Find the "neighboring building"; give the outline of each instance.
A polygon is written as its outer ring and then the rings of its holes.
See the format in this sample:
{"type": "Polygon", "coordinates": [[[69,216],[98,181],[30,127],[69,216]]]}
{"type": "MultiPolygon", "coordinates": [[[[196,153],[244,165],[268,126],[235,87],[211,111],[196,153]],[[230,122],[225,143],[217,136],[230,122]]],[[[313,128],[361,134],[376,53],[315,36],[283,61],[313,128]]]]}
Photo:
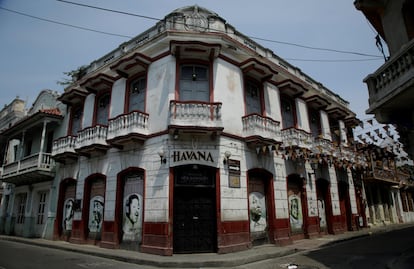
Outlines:
{"type": "Polygon", "coordinates": [[[63,135],[58,132],[63,116],[60,111],[64,111],[62,104],[57,101],[58,93],[49,90],[45,90],[40,93],[27,115],[23,114],[24,103],[20,100],[13,101],[10,106],[16,108],[14,120],[10,121],[6,128],[2,128],[0,133],[2,144],[1,150],[3,158],[0,180],[8,185],[1,204],[0,219],[0,229],[4,234],[28,237],[37,237],[52,238],[53,232],[53,225],[56,200],[56,193],[54,184],[55,172],[55,163],[51,156],[53,140],[63,135]]]}
{"type": "MultiPolygon", "coordinates": [[[[16,122],[20,119],[26,115],[25,102],[18,97],[16,97],[9,105],[5,105],[3,109],[0,112],[0,174],[1,177],[3,163],[7,163],[9,161],[8,157],[4,152],[6,149],[7,142],[7,138],[2,136],[1,132],[10,127],[16,122]]],[[[12,188],[12,186],[6,183],[3,183],[0,179],[0,233],[4,232],[3,231],[4,225],[4,218],[3,209],[2,205],[8,204],[8,196],[12,188]]],[[[10,146],[13,147],[14,145],[10,146]]]]}
{"type": "MultiPolygon", "coordinates": [[[[51,169],[41,190],[36,187],[37,178],[10,176],[10,181],[23,186],[31,182],[26,200],[55,187],[58,193],[56,208],[49,213],[50,221],[54,220],[54,238],[77,243],[88,243],[110,248],[124,248],[163,255],[178,253],[211,252],[223,253],[243,250],[262,243],[289,244],[292,240],[317,236],[327,233],[340,233],[358,228],[361,199],[355,195],[353,167],[366,167],[365,156],[353,150],[352,130],[359,122],[345,100],[237,30],[215,13],[195,5],[175,10],[151,28],[79,71],[73,82],[58,99],[67,106],[68,115],[64,116],[41,112],[41,118],[28,118],[6,133],[9,138],[21,138],[26,123],[44,126],[34,133],[43,133],[40,145],[45,145],[31,152],[41,155],[49,149],[45,134],[60,121],[63,132],[53,143],[52,156],[58,163],[55,179],[56,185],[52,185],[55,170],[51,169]]],[[[15,213],[21,212],[22,194],[17,201],[15,213]]],[[[16,187],[15,195],[28,190],[16,187]]]]}
{"type": "Polygon", "coordinates": [[[356,0],[354,3],[355,7],[362,12],[378,33],[386,42],[388,47],[390,56],[384,64],[373,73],[368,75],[364,81],[367,84],[369,93],[369,107],[367,111],[368,114],[374,114],[378,122],[396,124],[400,136],[400,140],[403,144],[411,159],[414,157],[414,112],[413,108],[414,98],[414,14],[414,2],[410,0],[395,0],[391,1],[369,0],[356,0]]]}
{"type": "Polygon", "coordinates": [[[413,206],[414,188],[414,184],[412,176],[413,166],[413,161],[409,159],[401,144],[398,140],[399,136],[396,128],[392,125],[379,124],[375,119],[371,118],[363,121],[354,130],[355,139],[358,143],[358,149],[366,155],[367,163],[367,170],[363,172],[363,178],[365,194],[364,200],[366,205],[366,213],[368,225],[373,225],[414,221],[414,210],[413,206]]]}

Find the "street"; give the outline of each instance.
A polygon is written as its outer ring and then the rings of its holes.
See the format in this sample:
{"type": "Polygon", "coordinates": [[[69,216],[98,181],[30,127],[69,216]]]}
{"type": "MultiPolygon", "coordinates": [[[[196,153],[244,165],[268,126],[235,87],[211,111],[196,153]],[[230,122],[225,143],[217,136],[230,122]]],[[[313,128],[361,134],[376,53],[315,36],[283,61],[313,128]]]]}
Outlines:
{"type": "Polygon", "coordinates": [[[332,268],[336,269],[365,268],[363,269],[372,268],[379,269],[384,268],[395,269],[393,268],[404,269],[410,269],[414,268],[414,227],[411,227],[403,229],[377,234],[336,244],[303,254],[297,254],[277,259],[277,265],[273,268],[288,268],[288,264],[297,264],[299,269],[315,269],[332,268]]]}
{"type": "Polygon", "coordinates": [[[73,252],[41,247],[27,244],[0,240],[0,269],[46,269],[58,269],[82,269],[89,268],[87,269],[101,268],[110,269],[114,268],[121,269],[144,269],[148,267],[106,259],[90,255],[86,255],[73,252]]]}
{"type": "MultiPolygon", "coordinates": [[[[324,246],[318,249],[308,240],[309,251],[301,251],[291,255],[242,265],[235,267],[240,269],[251,268],[294,269],[296,264],[298,269],[324,269],[328,268],[339,269],[359,268],[392,269],[408,269],[414,268],[414,226],[405,228],[387,231],[376,232],[360,238],[324,246]]],[[[92,269],[96,268],[119,269],[153,269],[157,267],[122,262],[117,260],[103,258],[92,255],[81,254],[73,251],[67,251],[4,240],[0,240],[0,269],[15,269],[19,268],[35,269],[42,268],[52,269],[57,268],[62,269],[69,268],[82,269],[87,268],[92,269]]],[[[197,268],[208,268],[201,263],[197,268]]],[[[216,257],[226,257],[220,255],[216,257]]]]}

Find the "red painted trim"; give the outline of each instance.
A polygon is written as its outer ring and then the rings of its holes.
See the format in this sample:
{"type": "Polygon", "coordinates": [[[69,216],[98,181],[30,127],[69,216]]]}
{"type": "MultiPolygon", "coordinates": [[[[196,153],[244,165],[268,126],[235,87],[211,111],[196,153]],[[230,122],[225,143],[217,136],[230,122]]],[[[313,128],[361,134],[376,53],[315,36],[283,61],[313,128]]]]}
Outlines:
{"type": "Polygon", "coordinates": [[[168,222],[155,223],[151,222],[144,222],[143,226],[143,230],[145,230],[143,237],[143,242],[141,248],[141,252],[146,253],[161,255],[171,256],[173,254],[171,245],[172,245],[170,238],[171,233],[170,230],[170,223],[168,222]]]}
{"type": "Polygon", "coordinates": [[[319,237],[320,233],[319,221],[319,217],[317,216],[313,216],[311,217],[307,216],[306,219],[306,226],[305,231],[306,229],[306,235],[305,233],[306,238],[312,238],[319,237]]]}
{"type": "Polygon", "coordinates": [[[99,99],[103,96],[107,94],[109,94],[109,107],[108,111],[107,120],[109,120],[111,112],[110,110],[111,106],[112,94],[112,90],[110,89],[106,89],[108,90],[100,91],[95,97],[94,106],[93,123],[92,125],[94,126],[98,125],[97,122],[97,115],[99,103],[99,99]]]}
{"type": "MultiPolygon", "coordinates": [[[[272,227],[275,227],[275,205],[274,196],[273,175],[266,170],[259,168],[253,168],[247,172],[247,185],[248,201],[249,201],[249,196],[250,192],[249,187],[249,180],[252,175],[260,175],[264,182],[265,193],[266,203],[267,220],[269,228],[268,232],[268,236],[272,243],[275,243],[274,237],[275,233],[275,229],[272,227]]],[[[250,237],[250,213],[249,215],[249,239],[250,237]]],[[[248,204],[248,212],[250,212],[250,201],[248,204]]],[[[251,241],[251,239],[248,240],[251,241]]]]}
{"type": "Polygon", "coordinates": [[[173,233],[172,229],[173,225],[174,185],[174,168],[170,168],[169,173],[169,203],[168,222],[161,222],[157,223],[153,222],[143,222],[143,236],[141,248],[141,252],[160,255],[164,255],[171,256],[173,253],[173,233]]]}
{"type": "Polygon", "coordinates": [[[290,229],[289,220],[290,219],[287,218],[283,219],[275,219],[274,222],[274,226],[273,230],[275,231],[273,235],[273,239],[276,245],[283,246],[291,244],[293,242],[290,236],[290,229]]]}
{"type": "MultiPolygon", "coordinates": [[[[95,173],[90,175],[85,179],[84,188],[84,192],[82,204],[82,218],[80,224],[80,238],[82,241],[86,241],[88,236],[89,211],[89,206],[91,195],[92,185],[94,180],[103,180],[104,182],[104,188],[106,191],[106,176],[102,174],[98,173],[95,173]]],[[[102,218],[105,219],[104,214],[105,210],[104,209],[102,218]]],[[[104,190],[103,196],[105,202],[105,192],[104,190]]],[[[103,232],[103,226],[101,232],[102,234],[103,232]]],[[[92,242],[95,243],[97,242],[92,242]]]]}
{"type": "Polygon", "coordinates": [[[125,94],[124,107],[124,113],[126,114],[130,113],[129,109],[130,93],[130,89],[131,83],[135,80],[145,77],[146,84],[145,93],[144,111],[139,111],[144,113],[146,112],[147,98],[147,94],[148,76],[148,72],[143,72],[145,71],[141,72],[140,72],[130,77],[126,80],[125,94]]]}
{"type": "Polygon", "coordinates": [[[282,93],[280,93],[280,101],[281,105],[280,106],[282,118],[282,124],[284,129],[281,130],[284,130],[290,128],[297,128],[298,124],[297,114],[296,109],[296,103],[294,98],[292,98],[289,96],[282,93]],[[291,106],[291,110],[293,114],[294,125],[292,126],[287,126],[289,127],[284,126],[283,121],[283,117],[284,113],[282,109],[283,109],[282,102],[285,102],[290,104],[291,106]]]}
{"type": "MultiPolygon", "coordinates": [[[[76,180],[72,178],[67,178],[63,180],[62,180],[60,184],[59,185],[58,198],[56,216],[54,223],[53,239],[59,239],[68,240],[68,238],[64,238],[62,233],[63,233],[62,225],[63,217],[65,194],[64,196],[67,186],[73,184],[77,185],[76,184],[76,180]]],[[[76,190],[75,188],[75,192],[76,194],[76,190]]]]}
{"type": "Polygon", "coordinates": [[[213,62],[211,61],[206,61],[198,59],[181,59],[177,55],[176,60],[176,74],[175,95],[175,100],[180,100],[179,92],[180,86],[181,65],[200,65],[204,66],[208,69],[209,75],[209,95],[210,103],[214,102],[213,75],[213,62]]]}
{"type": "Polygon", "coordinates": [[[218,240],[218,253],[227,253],[245,250],[251,248],[250,235],[250,224],[248,220],[242,221],[231,221],[221,222],[220,225],[218,240]]]}
{"type": "MultiPolygon", "coordinates": [[[[137,167],[129,167],[125,169],[118,173],[117,177],[116,188],[116,198],[115,207],[114,222],[113,231],[115,235],[113,239],[116,244],[121,244],[121,239],[123,217],[124,187],[125,182],[123,181],[124,177],[130,173],[137,172],[143,173],[143,193],[142,208],[145,209],[145,199],[146,195],[145,191],[146,187],[146,172],[144,169],[137,167]]],[[[145,210],[142,210],[143,215],[141,220],[145,220],[145,210]]],[[[144,229],[141,230],[144,232],[144,229]]]]}

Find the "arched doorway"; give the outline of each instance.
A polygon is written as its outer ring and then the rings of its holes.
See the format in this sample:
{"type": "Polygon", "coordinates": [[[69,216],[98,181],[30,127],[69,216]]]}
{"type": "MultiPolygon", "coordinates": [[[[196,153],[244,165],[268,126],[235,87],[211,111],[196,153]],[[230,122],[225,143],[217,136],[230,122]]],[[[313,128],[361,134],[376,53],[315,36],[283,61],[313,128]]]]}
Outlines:
{"type": "Polygon", "coordinates": [[[83,220],[86,230],[86,236],[87,241],[94,244],[98,243],[101,239],[101,234],[103,221],[104,217],[105,195],[105,176],[100,174],[96,174],[89,177],[85,180],[85,189],[83,209],[83,220]]]}
{"type": "Polygon", "coordinates": [[[349,186],[347,182],[339,179],[338,184],[338,193],[340,206],[342,227],[347,231],[351,231],[352,229],[352,217],[350,201],[349,190],[349,186]]]}
{"type": "Polygon", "coordinates": [[[306,196],[306,191],[304,187],[304,179],[297,174],[292,174],[288,176],[287,181],[288,203],[290,228],[292,236],[298,239],[304,237],[305,230],[305,225],[304,221],[307,215],[306,212],[307,205],[306,196]]]}
{"type": "Polygon", "coordinates": [[[174,170],[173,219],[173,253],[191,253],[214,252],[217,250],[217,223],[216,211],[216,169],[211,167],[194,164],[176,167],[174,170]]]}
{"type": "Polygon", "coordinates": [[[142,231],[144,215],[143,208],[144,210],[144,192],[145,186],[144,179],[145,175],[143,169],[133,168],[128,169],[128,170],[121,172],[118,178],[117,191],[117,209],[114,217],[117,219],[118,229],[117,229],[119,241],[121,248],[133,250],[138,250],[142,242],[142,231]]]}
{"type": "Polygon", "coordinates": [[[58,237],[68,241],[70,238],[72,230],[72,225],[74,213],[76,209],[76,203],[75,199],[76,195],[76,185],[77,183],[75,179],[70,178],[62,181],[60,185],[59,194],[58,207],[56,217],[57,228],[55,225],[58,237]]]}
{"type": "Polygon", "coordinates": [[[333,233],[330,220],[332,215],[332,206],[330,188],[330,184],[328,180],[319,177],[316,181],[316,187],[317,201],[318,209],[319,225],[320,233],[333,233]]]}
{"type": "Polygon", "coordinates": [[[271,242],[274,216],[274,202],[272,174],[266,171],[258,169],[248,171],[248,189],[250,229],[250,239],[253,245],[258,245],[271,242]]]}

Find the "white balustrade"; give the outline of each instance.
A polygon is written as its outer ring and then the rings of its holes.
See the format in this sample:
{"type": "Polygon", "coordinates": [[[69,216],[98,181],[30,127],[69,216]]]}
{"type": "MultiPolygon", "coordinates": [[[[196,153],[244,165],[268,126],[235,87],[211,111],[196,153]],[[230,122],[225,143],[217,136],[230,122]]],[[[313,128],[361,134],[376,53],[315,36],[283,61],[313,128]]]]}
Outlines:
{"type": "Polygon", "coordinates": [[[78,136],[77,136],[75,145],[75,149],[81,149],[81,148],[90,146],[95,145],[99,145],[108,146],[107,142],[106,142],[108,130],[107,126],[100,125],[96,125],[96,126],[86,128],[78,132],[78,136]]]}
{"type": "Polygon", "coordinates": [[[242,118],[243,128],[243,136],[246,137],[255,136],[259,136],[266,139],[271,139],[277,141],[281,141],[280,122],[274,120],[268,117],[266,117],[256,114],[252,114],[242,118]]]}
{"type": "Polygon", "coordinates": [[[71,153],[75,153],[75,150],[76,136],[66,136],[58,139],[53,142],[52,152],[52,156],[55,156],[60,154],[71,153]]]}
{"type": "Polygon", "coordinates": [[[108,131],[107,139],[110,140],[119,137],[125,136],[130,134],[134,134],[147,135],[149,131],[148,127],[149,119],[149,115],[145,113],[137,111],[133,111],[129,113],[121,115],[113,119],[109,120],[108,131]]]}
{"type": "Polygon", "coordinates": [[[281,131],[282,135],[283,147],[287,147],[294,146],[304,148],[311,149],[313,142],[312,134],[307,132],[306,131],[294,128],[289,128],[281,131]]]}
{"type": "Polygon", "coordinates": [[[17,174],[27,173],[38,170],[46,171],[50,171],[54,168],[55,164],[54,160],[51,158],[51,154],[47,153],[40,153],[28,156],[20,160],[3,166],[3,172],[1,177],[6,178],[13,175],[19,175],[17,174]]]}
{"type": "Polygon", "coordinates": [[[393,91],[399,87],[403,86],[408,81],[414,76],[414,40],[412,40],[398,53],[392,56],[392,58],[379,68],[375,73],[368,76],[365,80],[368,86],[369,92],[369,100],[370,104],[375,103],[373,102],[383,101],[382,99],[387,96],[393,91]]]}
{"type": "Polygon", "coordinates": [[[221,108],[222,104],[220,103],[191,102],[181,101],[170,101],[170,125],[192,126],[209,127],[213,127],[222,128],[223,124],[221,118],[221,108]]]}

